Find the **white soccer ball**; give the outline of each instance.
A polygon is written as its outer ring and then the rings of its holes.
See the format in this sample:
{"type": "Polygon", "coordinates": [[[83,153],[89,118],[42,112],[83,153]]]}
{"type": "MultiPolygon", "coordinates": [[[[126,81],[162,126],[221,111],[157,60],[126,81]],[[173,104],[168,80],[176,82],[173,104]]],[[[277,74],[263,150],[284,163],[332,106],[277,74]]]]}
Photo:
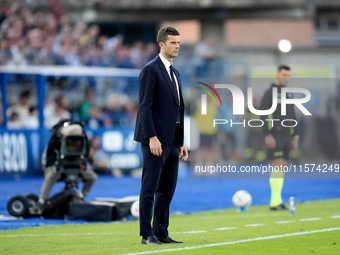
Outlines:
{"type": "Polygon", "coordinates": [[[240,208],[248,207],[251,205],[252,201],[252,197],[250,193],[245,190],[240,190],[236,192],[235,192],[232,198],[232,201],[235,207],[240,208]]]}
{"type": "Polygon", "coordinates": [[[130,209],[131,213],[132,216],[136,218],[139,218],[139,202],[138,200],[136,201],[132,204],[130,209]]]}

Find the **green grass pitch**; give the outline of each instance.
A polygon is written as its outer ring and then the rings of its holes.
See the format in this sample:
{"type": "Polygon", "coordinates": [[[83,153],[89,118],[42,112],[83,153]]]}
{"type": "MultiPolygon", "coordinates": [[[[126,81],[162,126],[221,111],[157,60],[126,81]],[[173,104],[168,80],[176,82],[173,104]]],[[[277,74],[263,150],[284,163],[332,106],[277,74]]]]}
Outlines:
{"type": "Polygon", "coordinates": [[[213,211],[183,215],[173,215],[170,219],[170,236],[177,240],[181,240],[185,244],[169,244],[160,246],[144,245],[140,244],[141,239],[138,234],[138,222],[133,222],[86,224],[73,224],[25,228],[14,230],[0,231],[0,254],[13,254],[17,255],[26,254],[65,254],[69,255],[78,254],[172,254],[176,255],[201,254],[340,254],[340,200],[323,200],[325,201],[308,202],[296,205],[296,216],[289,216],[287,211],[269,211],[268,206],[253,206],[246,212],[237,213],[235,209],[213,211]]]}

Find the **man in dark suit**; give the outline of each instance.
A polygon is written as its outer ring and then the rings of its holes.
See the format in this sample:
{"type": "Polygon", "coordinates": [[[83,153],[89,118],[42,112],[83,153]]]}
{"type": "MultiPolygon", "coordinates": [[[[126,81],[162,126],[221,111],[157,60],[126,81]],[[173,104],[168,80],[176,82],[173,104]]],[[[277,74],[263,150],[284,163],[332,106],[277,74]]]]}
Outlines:
{"type": "Polygon", "coordinates": [[[171,239],[168,234],[169,216],[170,203],[174,194],[177,181],[179,159],[186,161],[188,157],[188,152],[186,148],[183,144],[184,130],[183,119],[184,121],[184,105],[181,88],[180,75],[178,71],[172,67],[173,58],[177,56],[180,48],[180,40],[179,33],[174,27],[165,27],[160,29],[157,35],[157,41],[160,48],[160,54],[145,66],[141,72],[139,78],[139,102],[134,139],[141,143],[143,159],[143,166],[142,183],[140,195],[140,234],[142,237],[142,244],[182,243],[171,239]],[[151,221],[153,215],[153,225],[151,228],[151,221]]]}

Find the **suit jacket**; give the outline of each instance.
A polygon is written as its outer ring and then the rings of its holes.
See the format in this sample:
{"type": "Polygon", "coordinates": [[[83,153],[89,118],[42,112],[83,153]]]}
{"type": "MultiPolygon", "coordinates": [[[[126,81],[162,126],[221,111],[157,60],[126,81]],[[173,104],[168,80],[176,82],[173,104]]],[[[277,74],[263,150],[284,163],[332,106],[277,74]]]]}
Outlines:
{"type": "Polygon", "coordinates": [[[180,105],[179,103],[176,88],[172,82],[164,65],[159,56],[158,56],[147,64],[142,70],[139,77],[139,104],[135,129],[134,140],[145,144],[149,144],[149,137],[157,136],[163,146],[168,146],[173,144],[174,139],[176,139],[176,145],[181,146],[183,145],[184,129],[183,121],[184,117],[184,104],[181,89],[180,75],[178,71],[174,69],[180,92],[180,105]],[[176,120],[178,109],[180,110],[181,118],[181,123],[176,125],[176,120]]]}

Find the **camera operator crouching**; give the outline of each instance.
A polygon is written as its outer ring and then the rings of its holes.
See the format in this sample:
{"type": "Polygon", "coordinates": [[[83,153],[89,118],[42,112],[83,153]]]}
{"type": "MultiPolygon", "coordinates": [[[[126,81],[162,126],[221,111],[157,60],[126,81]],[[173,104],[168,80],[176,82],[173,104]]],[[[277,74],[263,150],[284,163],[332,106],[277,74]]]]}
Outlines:
{"type": "Polygon", "coordinates": [[[52,127],[52,134],[49,143],[42,156],[42,162],[44,174],[44,180],[39,198],[39,206],[41,209],[48,199],[52,188],[55,183],[60,180],[65,182],[65,189],[73,189],[74,187],[78,187],[78,182],[82,181],[84,182],[83,189],[77,193],[78,197],[82,199],[89,193],[98,176],[89,166],[89,143],[85,132],[81,123],[66,119],[59,122],[59,123],[52,127]]]}

